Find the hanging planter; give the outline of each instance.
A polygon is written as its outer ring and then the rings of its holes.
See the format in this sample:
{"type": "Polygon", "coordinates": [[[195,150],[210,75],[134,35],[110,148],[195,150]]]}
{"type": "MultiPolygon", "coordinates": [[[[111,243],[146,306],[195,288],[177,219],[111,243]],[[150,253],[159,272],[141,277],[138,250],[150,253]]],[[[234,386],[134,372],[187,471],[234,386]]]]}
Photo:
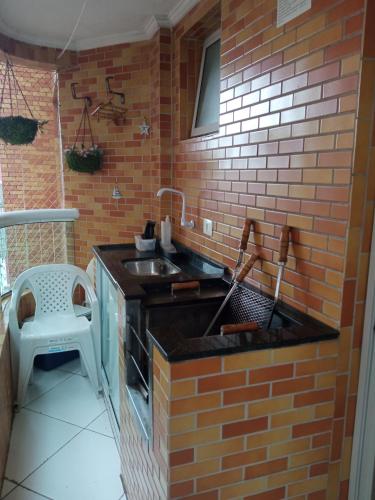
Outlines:
{"type": "Polygon", "coordinates": [[[24,145],[31,144],[35,138],[38,130],[42,131],[42,127],[48,122],[35,119],[16,77],[13,70],[13,66],[8,57],[6,61],[0,104],[0,114],[3,109],[4,100],[7,91],[9,101],[10,115],[4,116],[0,116],[0,137],[6,144],[17,145],[24,145]],[[21,96],[23,103],[31,118],[20,115],[20,106],[18,96],[21,96]],[[17,110],[17,115],[14,115],[14,110],[17,110]]]}
{"type": "Polygon", "coordinates": [[[75,146],[65,149],[65,158],[69,168],[75,171],[89,173],[93,173],[98,170],[100,170],[102,165],[103,151],[96,146],[98,145],[94,145],[87,149],[83,148],[79,149],[75,146]]]}
{"type": "Polygon", "coordinates": [[[94,143],[89,113],[88,110],[88,101],[85,99],[80,123],[73,146],[65,149],[65,157],[68,167],[72,170],[79,172],[90,173],[92,174],[101,169],[103,157],[103,151],[94,143]],[[91,145],[88,147],[85,146],[86,136],[89,136],[91,145]],[[77,147],[77,143],[80,136],[82,139],[81,148],[77,147]]]}

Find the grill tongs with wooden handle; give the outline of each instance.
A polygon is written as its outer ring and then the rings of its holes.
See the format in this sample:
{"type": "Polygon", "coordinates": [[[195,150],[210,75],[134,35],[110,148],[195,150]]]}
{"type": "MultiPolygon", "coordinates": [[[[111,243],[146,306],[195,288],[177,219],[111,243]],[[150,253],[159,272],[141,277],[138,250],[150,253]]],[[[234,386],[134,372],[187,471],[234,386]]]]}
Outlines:
{"type": "Polygon", "coordinates": [[[276,286],[275,291],[274,301],[267,325],[267,330],[270,328],[278,300],[280,288],[280,285],[288,255],[289,240],[290,228],[289,226],[283,226],[281,230],[279,243],[280,242],[279,256],[278,267],[278,273],[276,286]]]}
{"type": "Polygon", "coordinates": [[[252,253],[250,257],[246,263],[245,263],[237,277],[236,277],[233,285],[230,289],[218,311],[211,322],[203,335],[203,336],[207,336],[211,330],[222,311],[232,295],[237,288],[240,283],[242,282],[249,272],[258,258],[258,254],[252,253]]]}
{"type": "Polygon", "coordinates": [[[239,248],[239,252],[237,260],[236,265],[233,272],[231,283],[232,284],[235,282],[236,278],[243,261],[244,252],[246,251],[250,233],[251,227],[253,223],[252,219],[246,218],[244,225],[240,244],[239,248]]]}

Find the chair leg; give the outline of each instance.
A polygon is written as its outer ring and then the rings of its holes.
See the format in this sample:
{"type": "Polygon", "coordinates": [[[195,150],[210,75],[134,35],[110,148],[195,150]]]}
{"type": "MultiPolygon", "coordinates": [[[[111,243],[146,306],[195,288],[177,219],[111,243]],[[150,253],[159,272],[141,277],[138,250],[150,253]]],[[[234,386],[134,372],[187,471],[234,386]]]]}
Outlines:
{"type": "Polygon", "coordinates": [[[87,371],[83,358],[82,354],[80,352],[80,366],[81,374],[83,377],[87,377],[88,375],[87,371]]]}
{"type": "Polygon", "coordinates": [[[29,379],[28,385],[32,385],[34,382],[34,368],[32,365],[32,367],[29,379]]]}
{"type": "Polygon", "coordinates": [[[80,355],[82,359],[81,364],[82,366],[82,360],[85,365],[87,371],[88,377],[98,397],[101,390],[101,385],[97,369],[95,353],[94,347],[91,336],[87,335],[87,336],[81,338],[81,348],[80,355]]]}
{"type": "Polygon", "coordinates": [[[32,351],[26,348],[21,348],[19,364],[18,381],[17,400],[17,404],[19,410],[22,407],[26,394],[29,381],[33,366],[34,356],[32,351]]]}

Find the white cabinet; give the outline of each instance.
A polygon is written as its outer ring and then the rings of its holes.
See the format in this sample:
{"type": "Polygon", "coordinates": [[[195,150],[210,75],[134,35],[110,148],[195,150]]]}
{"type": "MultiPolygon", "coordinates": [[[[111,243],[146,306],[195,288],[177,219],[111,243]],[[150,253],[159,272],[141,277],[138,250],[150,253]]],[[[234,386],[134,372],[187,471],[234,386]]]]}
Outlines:
{"type": "Polygon", "coordinates": [[[119,424],[120,405],[119,394],[119,322],[118,305],[117,290],[110,280],[108,276],[98,262],[96,279],[97,287],[97,294],[99,299],[101,311],[101,354],[102,368],[103,384],[105,395],[112,406],[113,412],[118,424],[119,424]]]}

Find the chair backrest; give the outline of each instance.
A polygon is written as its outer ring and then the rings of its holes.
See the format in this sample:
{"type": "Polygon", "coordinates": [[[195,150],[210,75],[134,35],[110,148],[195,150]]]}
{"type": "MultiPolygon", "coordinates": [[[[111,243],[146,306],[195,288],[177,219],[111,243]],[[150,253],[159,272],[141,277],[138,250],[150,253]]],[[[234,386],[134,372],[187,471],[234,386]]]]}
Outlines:
{"type": "Polygon", "coordinates": [[[14,284],[12,294],[12,301],[11,308],[18,309],[19,298],[24,290],[29,289],[33,295],[36,303],[35,318],[55,313],[59,313],[74,314],[73,301],[73,293],[77,285],[80,284],[86,289],[91,286],[90,280],[84,271],[75,266],[67,264],[49,264],[34,267],[25,271],[19,275],[14,284]]]}

